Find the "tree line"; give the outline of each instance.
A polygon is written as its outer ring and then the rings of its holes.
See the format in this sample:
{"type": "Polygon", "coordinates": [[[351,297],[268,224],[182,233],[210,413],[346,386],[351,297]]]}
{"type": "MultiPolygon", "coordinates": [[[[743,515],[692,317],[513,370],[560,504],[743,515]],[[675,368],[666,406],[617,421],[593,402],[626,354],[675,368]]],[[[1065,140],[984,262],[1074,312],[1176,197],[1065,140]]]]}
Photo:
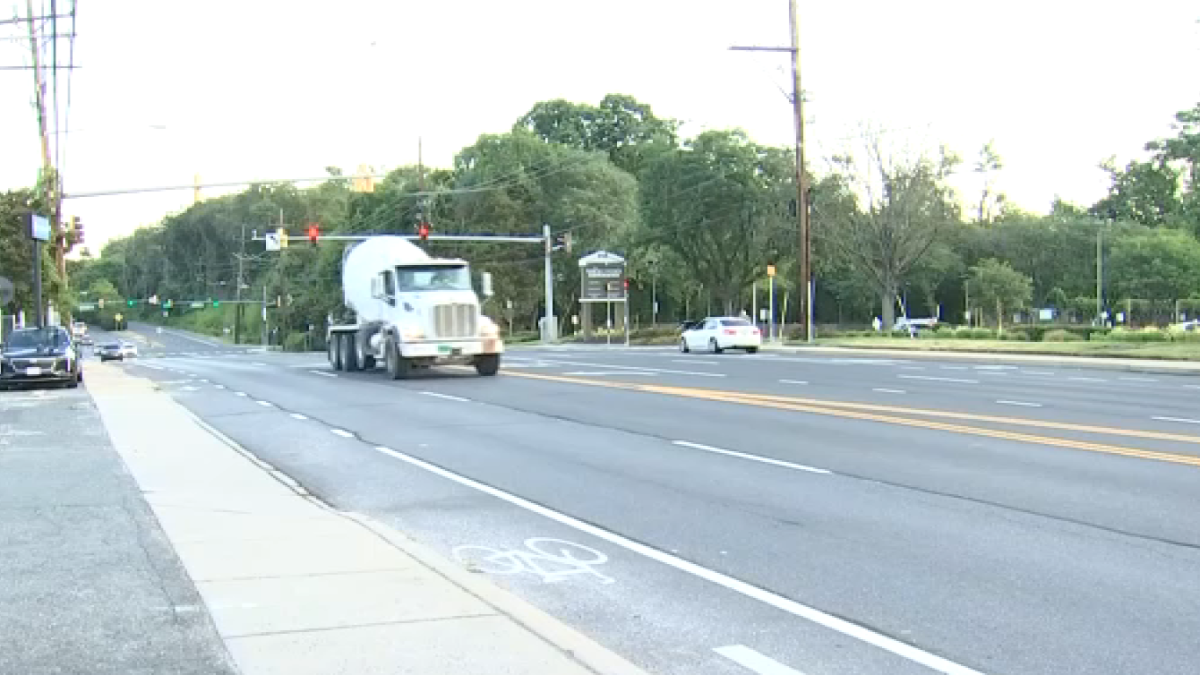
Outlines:
{"type": "MultiPolygon", "coordinates": [[[[556,100],[537,103],[505,133],[484,135],[457,154],[451,167],[431,170],[408,166],[393,170],[369,191],[355,190],[354,179],[331,167],[328,180],[308,189],[285,183],[253,185],[239,193],[207,200],[107,244],[97,258],[71,263],[72,298],[205,300],[237,298],[240,267],[243,298],[284,298],[270,319],[286,336],[320,328],[340,302],[341,244],[327,241],[316,247],[297,241],[280,253],[267,253],[248,237],[285,224],[295,236],[311,221],[325,233],[410,233],[421,218],[442,234],[540,234],[543,223],[571,236],[573,250],[554,253],[555,309],[563,333],[571,333],[570,317],[579,311],[579,255],[602,248],[626,256],[631,284],[631,315],[644,326],[652,317],[651,288],[658,301],[660,322],[751,309],[753,291],[764,304],[768,265],[774,265],[783,322],[799,321],[794,154],[788,149],[757,144],[741,130],[717,130],[682,138],[678,121],[657,117],[649,104],[615,93],[595,105],[556,100]]],[[[1147,143],[1149,158],[1118,167],[1109,161],[1110,194],[1089,207],[1056,201],[1047,216],[1023,212],[996,191],[992,178],[1003,162],[989,143],[970,164],[946,149],[933,153],[900,153],[870,133],[810,178],[816,323],[867,325],[877,315],[889,326],[899,312],[911,317],[939,315],[946,322],[1009,321],[1014,312],[1049,309],[1065,320],[1090,322],[1101,312],[1129,311],[1142,322],[1176,320],[1175,308],[1200,295],[1200,168],[1200,105],[1177,115],[1174,136],[1147,143]],[[984,179],[980,195],[960,195],[950,186],[955,173],[976,172],[984,179]],[[1104,294],[1097,296],[1097,260],[1104,294]]],[[[515,332],[533,330],[542,311],[542,250],[540,246],[428,242],[431,254],[461,256],[494,275],[496,295],[484,309],[515,332]]],[[[0,202],[3,269],[19,269],[20,246],[11,245],[13,201],[34,203],[33,192],[8,193],[0,202]]]]}

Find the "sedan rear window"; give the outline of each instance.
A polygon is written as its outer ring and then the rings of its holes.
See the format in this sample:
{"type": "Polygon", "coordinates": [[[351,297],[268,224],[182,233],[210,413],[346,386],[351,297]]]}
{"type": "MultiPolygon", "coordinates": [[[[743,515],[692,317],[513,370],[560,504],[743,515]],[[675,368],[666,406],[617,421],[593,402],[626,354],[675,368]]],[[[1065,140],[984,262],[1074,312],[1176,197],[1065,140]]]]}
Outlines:
{"type": "Polygon", "coordinates": [[[750,326],[752,325],[749,321],[741,319],[723,319],[719,322],[724,326],[750,326]]]}

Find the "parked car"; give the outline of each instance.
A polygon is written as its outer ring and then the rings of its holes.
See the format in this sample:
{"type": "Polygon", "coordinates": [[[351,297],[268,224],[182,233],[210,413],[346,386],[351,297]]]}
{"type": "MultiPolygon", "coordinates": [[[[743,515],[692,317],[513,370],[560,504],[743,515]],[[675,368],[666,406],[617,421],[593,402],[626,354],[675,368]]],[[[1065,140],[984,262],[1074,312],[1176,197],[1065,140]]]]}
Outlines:
{"type": "Polygon", "coordinates": [[[695,349],[706,349],[714,353],[720,353],[726,349],[742,349],[749,353],[756,353],[762,344],[761,332],[748,320],[736,317],[709,317],[702,321],[686,323],[680,337],[680,350],[685,353],[695,349]]]}
{"type": "Polygon", "coordinates": [[[64,383],[69,387],[75,388],[83,379],[82,362],[78,345],[73,339],[69,331],[59,326],[14,330],[0,349],[0,386],[4,387],[35,383],[64,383]]]}

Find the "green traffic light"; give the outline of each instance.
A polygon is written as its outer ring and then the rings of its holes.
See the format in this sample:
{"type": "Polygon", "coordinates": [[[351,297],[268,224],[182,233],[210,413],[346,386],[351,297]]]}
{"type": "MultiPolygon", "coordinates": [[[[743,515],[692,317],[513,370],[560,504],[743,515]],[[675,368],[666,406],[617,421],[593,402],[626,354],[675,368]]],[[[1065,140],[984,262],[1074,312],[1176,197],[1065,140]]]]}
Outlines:
{"type": "Polygon", "coordinates": [[[220,302],[219,300],[215,300],[211,303],[214,308],[218,308],[220,306],[220,302]]]}
{"type": "Polygon", "coordinates": [[[134,307],[137,301],[130,299],[128,300],[127,301],[127,306],[130,307],[134,307]]]}

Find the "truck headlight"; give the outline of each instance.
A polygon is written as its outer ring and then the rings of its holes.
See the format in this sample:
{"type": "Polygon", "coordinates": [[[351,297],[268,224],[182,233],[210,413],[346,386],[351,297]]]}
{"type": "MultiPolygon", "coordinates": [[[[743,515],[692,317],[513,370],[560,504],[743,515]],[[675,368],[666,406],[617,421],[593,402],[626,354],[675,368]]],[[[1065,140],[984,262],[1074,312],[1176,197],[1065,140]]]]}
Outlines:
{"type": "Polygon", "coordinates": [[[422,340],[425,336],[423,330],[416,327],[409,327],[402,330],[401,335],[403,340],[422,340]]]}

